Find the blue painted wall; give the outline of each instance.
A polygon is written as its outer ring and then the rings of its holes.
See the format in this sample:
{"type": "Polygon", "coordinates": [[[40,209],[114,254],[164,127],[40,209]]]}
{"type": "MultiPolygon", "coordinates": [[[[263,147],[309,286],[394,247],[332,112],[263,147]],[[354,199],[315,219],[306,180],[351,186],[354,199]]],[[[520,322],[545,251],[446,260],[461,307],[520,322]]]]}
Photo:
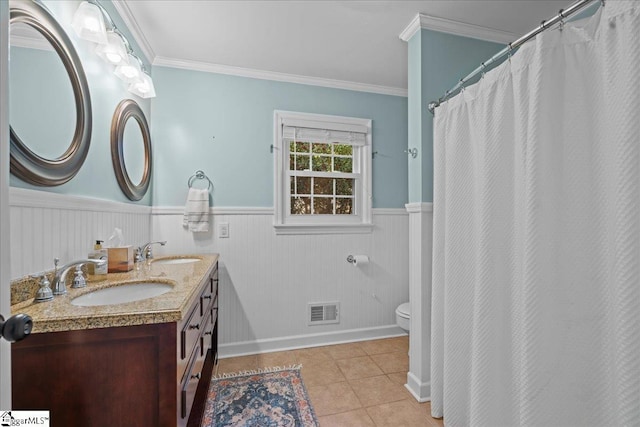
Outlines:
{"type": "Polygon", "coordinates": [[[152,104],[152,138],[154,142],[154,185],[153,204],[157,206],[184,205],[187,192],[187,179],[198,169],[203,169],[216,186],[212,194],[212,206],[273,207],[273,155],[269,152],[273,141],[273,111],[281,110],[348,116],[373,119],[373,150],[378,152],[373,162],[373,208],[403,208],[408,196],[406,149],[407,133],[407,98],[218,74],[155,66],[153,74],[157,95],[152,104]]]}
{"type": "MultiPolygon", "coordinates": [[[[136,100],[144,111],[148,121],[150,121],[150,100],[144,100],[129,93],[124,85],[113,73],[113,67],[103,62],[94,52],[95,44],[78,38],[70,26],[73,15],[81,1],[63,2],[49,0],[44,2],[46,6],[66,31],[78,53],[89,84],[93,117],[91,146],[86,160],[78,174],[68,183],[54,187],[41,187],[28,184],[11,175],[10,186],[64,194],[78,195],[116,201],[129,202],[118,186],[113,169],[110,151],[110,129],[113,113],[118,103],[123,99],[130,98],[136,100]]],[[[27,75],[33,71],[33,67],[45,66],[47,59],[41,56],[41,62],[36,58],[37,52],[19,53],[20,48],[10,48],[10,61],[11,79],[17,81],[21,78],[14,78],[13,74],[22,74],[27,75]],[[26,54],[31,57],[24,61],[26,54]]],[[[25,96],[24,89],[17,101],[25,103],[27,112],[29,103],[47,104],[55,107],[57,101],[55,91],[37,91],[30,96],[25,96]]],[[[132,43],[138,55],[142,56],[141,52],[133,40],[124,24],[110,2],[100,2],[132,43]]],[[[30,128],[30,137],[49,141],[51,129],[46,124],[30,128]]],[[[151,192],[148,193],[138,204],[151,205],[151,192]]],[[[56,85],[53,72],[47,82],[51,85],[56,85]]],[[[61,153],[67,147],[57,147],[52,150],[61,153]]],[[[74,127],[75,116],[68,118],[74,127]]]]}
{"type": "MultiPolygon", "coordinates": [[[[117,185],[111,161],[109,133],[113,110],[122,99],[133,98],[140,104],[151,126],[154,166],[151,190],[140,203],[147,205],[183,205],[186,194],[186,182],[196,169],[204,169],[216,184],[212,199],[214,206],[255,206],[268,207],[273,205],[273,157],[269,150],[273,136],[272,114],[274,109],[369,118],[373,120],[373,145],[378,154],[373,163],[373,206],[379,208],[402,208],[406,202],[429,202],[433,200],[432,117],[427,110],[427,104],[440,96],[466,74],[501,48],[498,44],[426,30],[419,31],[409,42],[409,94],[408,98],[208,73],[154,66],[153,75],[158,97],[152,101],[140,99],[126,91],[124,86],[112,73],[112,67],[102,62],[93,52],[95,45],[77,38],[69,26],[79,1],[65,2],[45,0],[45,4],[64,27],[77,49],[89,81],[93,111],[92,143],[87,159],[77,176],[68,183],[57,187],[35,187],[10,176],[12,186],[66,194],[82,195],[110,200],[129,202],[117,185]],[[418,147],[418,156],[415,160],[403,153],[408,141],[409,148],[418,147]]],[[[13,49],[12,80],[27,80],[37,60],[20,58],[30,54],[13,49]]],[[[127,36],[138,54],[143,55],[110,1],[100,1],[119,27],[127,36]]],[[[28,138],[49,141],[52,123],[30,128],[28,138]]],[[[55,92],[34,89],[38,104],[57,105],[55,92]]],[[[28,91],[21,91],[19,96],[27,112],[31,96],[24,95],[28,91]]],[[[39,149],[51,149],[45,142],[39,149]]]]}
{"type": "Polygon", "coordinates": [[[455,85],[458,81],[504,47],[500,44],[422,29],[409,40],[409,147],[418,147],[418,158],[409,160],[409,202],[433,202],[433,117],[427,108],[429,102],[436,100],[455,85]]]}
{"type": "Polygon", "coordinates": [[[422,149],[423,139],[422,135],[423,127],[421,124],[425,109],[422,104],[423,100],[422,93],[423,73],[422,50],[422,38],[418,32],[407,42],[408,48],[408,149],[418,149],[418,154],[416,158],[407,155],[408,167],[408,201],[413,203],[422,201],[422,160],[423,154],[422,149]]]}

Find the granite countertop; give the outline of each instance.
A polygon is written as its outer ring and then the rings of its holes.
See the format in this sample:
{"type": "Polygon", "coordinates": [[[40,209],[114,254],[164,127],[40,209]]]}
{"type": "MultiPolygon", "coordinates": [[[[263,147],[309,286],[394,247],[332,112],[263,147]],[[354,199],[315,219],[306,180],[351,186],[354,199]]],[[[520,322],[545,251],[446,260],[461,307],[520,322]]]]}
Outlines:
{"type": "Polygon", "coordinates": [[[33,297],[10,306],[12,314],[23,313],[29,315],[33,320],[33,333],[38,333],[137,325],[159,323],[176,322],[182,319],[197,296],[198,287],[211,273],[219,255],[189,255],[161,257],[151,261],[137,264],[132,271],[124,273],[110,273],[106,280],[87,283],[86,288],[72,289],[68,281],[66,295],[56,296],[51,302],[35,303],[33,297]],[[162,282],[175,286],[169,292],[155,297],[128,303],[99,306],[84,307],[72,305],[71,300],[81,295],[100,289],[115,286],[120,284],[147,281],[162,282]],[[178,264],[157,264],[153,262],[168,258],[200,258],[198,262],[178,264]]]}

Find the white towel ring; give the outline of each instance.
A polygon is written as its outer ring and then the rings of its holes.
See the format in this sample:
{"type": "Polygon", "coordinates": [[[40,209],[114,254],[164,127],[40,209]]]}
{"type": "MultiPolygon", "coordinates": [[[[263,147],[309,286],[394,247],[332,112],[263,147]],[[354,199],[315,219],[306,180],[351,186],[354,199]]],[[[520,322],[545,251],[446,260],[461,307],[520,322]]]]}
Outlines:
{"type": "Polygon", "coordinates": [[[212,190],[213,186],[212,182],[206,174],[201,170],[197,170],[188,180],[188,187],[191,188],[195,180],[201,180],[206,179],[208,182],[208,191],[212,190]]]}

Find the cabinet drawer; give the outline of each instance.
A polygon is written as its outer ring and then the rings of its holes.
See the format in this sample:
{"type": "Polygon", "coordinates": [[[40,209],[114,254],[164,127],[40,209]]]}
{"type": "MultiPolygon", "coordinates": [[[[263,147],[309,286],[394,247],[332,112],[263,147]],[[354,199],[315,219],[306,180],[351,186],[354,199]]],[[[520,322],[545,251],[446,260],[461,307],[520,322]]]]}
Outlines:
{"type": "Polygon", "coordinates": [[[180,354],[182,360],[189,356],[201,333],[201,327],[200,322],[201,318],[198,307],[195,307],[192,311],[187,321],[183,325],[181,331],[181,350],[180,354]]]}
{"type": "Polygon", "coordinates": [[[200,317],[204,317],[208,310],[211,306],[217,294],[213,290],[213,286],[205,286],[204,289],[200,295],[199,303],[200,309],[200,317]]]}
{"type": "Polygon", "coordinates": [[[218,266],[217,263],[211,275],[212,283],[212,285],[217,285],[218,279],[218,266]]]}
{"type": "Polygon", "coordinates": [[[202,370],[204,363],[204,359],[201,355],[201,349],[199,343],[195,349],[189,366],[182,380],[181,391],[181,416],[183,419],[187,418],[191,410],[200,378],[202,374],[202,370]]]}
{"type": "Polygon", "coordinates": [[[207,314],[207,318],[203,323],[203,332],[201,340],[202,355],[205,355],[208,350],[213,348],[213,343],[214,329],[216,321],[217,313],[217,309],[212,307],[207,314]]]}

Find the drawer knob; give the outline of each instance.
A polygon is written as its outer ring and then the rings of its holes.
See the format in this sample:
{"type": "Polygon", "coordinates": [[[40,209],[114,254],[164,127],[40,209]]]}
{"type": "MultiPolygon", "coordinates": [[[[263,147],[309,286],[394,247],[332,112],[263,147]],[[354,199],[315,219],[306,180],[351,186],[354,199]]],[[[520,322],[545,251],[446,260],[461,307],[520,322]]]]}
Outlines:
{"type": "Polygon", "coordinates": [[[198,373],[194,375],[191,375],[191,379],[199,379],[201,378],[201,374],[199,373],[198,373]]]}
{"type": "Polygon", "coordinates": [[[199,324],[195,324],[197,325],[189,325],[188,329],[190,330],[197,329],[199,330],[199,324]]]}
{"type": "Polygon", "coordinates": [[[212,332],[205,332],[204,335],[212,335],[212,332]]]}
{"type": "Polygon", "coordinates": [[[212,297],[211,295],[207,295],[202,297],[205,299],[209,299],[209,301],[212,297]]]}

